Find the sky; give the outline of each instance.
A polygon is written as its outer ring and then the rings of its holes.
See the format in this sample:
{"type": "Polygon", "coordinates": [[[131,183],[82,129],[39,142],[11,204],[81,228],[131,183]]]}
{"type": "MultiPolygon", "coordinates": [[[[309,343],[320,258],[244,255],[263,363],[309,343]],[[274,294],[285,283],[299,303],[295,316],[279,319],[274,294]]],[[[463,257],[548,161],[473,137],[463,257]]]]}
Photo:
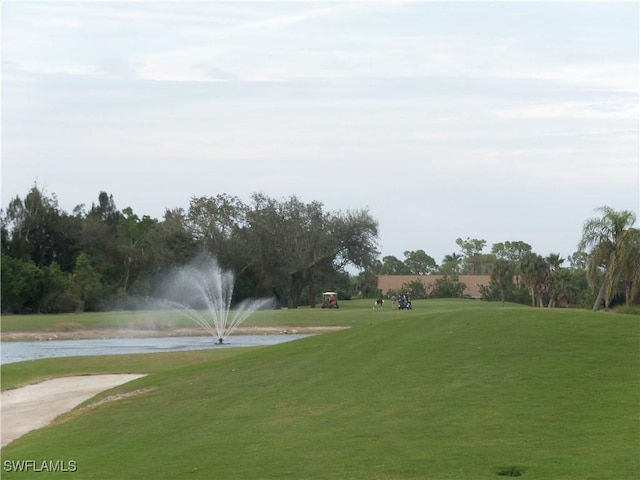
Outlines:
{"type": "Polygon", "coordinates": [[[253,192],[284,200],[294,195],[306,202],[320,201],[329,212],[365,209],[379,222],[379,256],[393,255],[402,260],[406,251],[423,250],[440,263],[445,254],[460,253],[456,238],[486,239],[488,252],[494,243],[519,240],[531,244],[535,253],[570,255],[576,251],[584,223],[601,206],[640,211],[639,2],[388,2],[246,1],[35,2],[2,1],[2,208],[35,185],[58,200],[60,208],[69,213],[80,203],[90,208],[102,190],[112,195],[118,209],[162,219],[166,209],[188,209],[191,198],[229,193],[248,203],[253,192]]]}

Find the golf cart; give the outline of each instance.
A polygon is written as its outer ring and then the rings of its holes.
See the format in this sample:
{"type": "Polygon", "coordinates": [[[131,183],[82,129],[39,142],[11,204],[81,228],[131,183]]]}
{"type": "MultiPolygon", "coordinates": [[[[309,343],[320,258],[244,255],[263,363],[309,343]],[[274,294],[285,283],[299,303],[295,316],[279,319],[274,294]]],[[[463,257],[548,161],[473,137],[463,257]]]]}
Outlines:
{"type": "Polygon", "coordinates": [[[322,308],[339,308],[339,306],[337,300],[337,293],[335,292],[323,292],[322,297],[322,308]]]}
{"type": "Polygon", "coordinates": [[[407,293],[408,294],[401,294],[398,299],[398,307],[401,311],[405,309],[410,310],[412,309],[412,305],[410,297],[411,296],[407,293]]]}

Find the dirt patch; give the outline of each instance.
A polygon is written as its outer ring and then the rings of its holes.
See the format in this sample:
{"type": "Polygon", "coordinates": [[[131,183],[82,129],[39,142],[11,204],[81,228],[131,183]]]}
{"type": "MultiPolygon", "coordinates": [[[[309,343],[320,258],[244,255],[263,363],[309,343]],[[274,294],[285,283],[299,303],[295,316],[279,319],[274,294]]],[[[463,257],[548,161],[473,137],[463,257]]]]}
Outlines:
{"type": "Polygon", "coordinates": [[[66,422],[84,414],[86,412],[101,405],[112,402],[142,395],[155,389],[151,388],[144,388],[128,392],[118,393],[120,394],[111,395],[91,403],[70,413],[58,416],[51,424],[57,424],[66,422]]]}
{"type": "Polygon", "coordinates": [[[138,389],[133,391],[121,393],[115,395],[111,395],[90,404],[84,408],[88,409],[94,408],[103,404],[128,398],[136,396],[142,395],[153,390],[152,388],[146,388],[142,389],[138,389]]]}

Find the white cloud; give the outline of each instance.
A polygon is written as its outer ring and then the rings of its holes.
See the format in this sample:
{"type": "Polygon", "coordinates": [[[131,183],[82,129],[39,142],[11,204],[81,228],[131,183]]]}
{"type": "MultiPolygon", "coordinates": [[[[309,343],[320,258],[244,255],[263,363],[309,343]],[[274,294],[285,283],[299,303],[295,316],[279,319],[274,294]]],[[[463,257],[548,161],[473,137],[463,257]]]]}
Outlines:
{"type": "Polygon", "coordinates": [[[565,102],[543,103],[498,109],[492,111],[495,116],[502,119],[523,119],[527,118],[538,119],[566,118],[604,120],[617,120],[631,122],[638,119],[638,106],[636,102],[615,100],[609,100],[574,102],[565,102]]]}
{"type": "MultiPolygon", "coordinates": [[[[159,216],[165,207],[186,207],[189,196],[227,192],[245,197],[258,189],[274,195],[298,194],[342,209],[369,205],[374,216],[380,215],[386,253],[398,255],[412,247],[452,252],[454,237],[437,240],[448,247],[418,244],[424,237],[432,240],[435,222],[456,236],[481,235],[482,223],[501,229],[501,219],[513,212],[510,238],[528,240],[529,226],[518,219],[564,210],[576,216],[601,204],[633,209],[638,199],[638,64],[637,21],[629,23],[624,7],[617,4],[502,4],[383,2],[324,3],[308,2],[248,3],[244,2],[30,3],[10,2],[3,6],[3,205],[15,194],[24,194],[35,179],[46,179],[50,190],[69,203],[91,202],[100,190],[112,191],[119,206],[159,216]],[[398,211],[406,211],[411,221],[403,221],[398,211]]],[[[557,233],[558,242],[572,234],[565,231],[557,233]]]]}

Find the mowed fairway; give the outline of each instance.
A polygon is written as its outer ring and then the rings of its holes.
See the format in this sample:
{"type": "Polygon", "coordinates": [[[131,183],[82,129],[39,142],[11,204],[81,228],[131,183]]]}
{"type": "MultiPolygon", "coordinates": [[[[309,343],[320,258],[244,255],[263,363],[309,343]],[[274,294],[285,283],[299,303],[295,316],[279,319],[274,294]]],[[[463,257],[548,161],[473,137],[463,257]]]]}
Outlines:
{"type": "MultiPolygon", "coordinates": [[[[280,345],[249,350],[223,358],[207,359],[170,368],[165,364],[158,371],[109,393],[148,389],[139,395],[75,411],[51,426],[28,434],[1,450],[3,462],[29,459],[75,461],[76,473],[48,473],[45,478],[142,479],[498,479],[509,473],[527,479],[636,479],[640,477],[640,324],[637,316],[525,308],[503,308],[472,303],[461,308],[416,309],[410,312],[373,312],[369,306],[320,314],[360,318],[353,328],[280,345]]],[[[43,473],[5,472],[1,478],[43,478],[43,473]]]]}

